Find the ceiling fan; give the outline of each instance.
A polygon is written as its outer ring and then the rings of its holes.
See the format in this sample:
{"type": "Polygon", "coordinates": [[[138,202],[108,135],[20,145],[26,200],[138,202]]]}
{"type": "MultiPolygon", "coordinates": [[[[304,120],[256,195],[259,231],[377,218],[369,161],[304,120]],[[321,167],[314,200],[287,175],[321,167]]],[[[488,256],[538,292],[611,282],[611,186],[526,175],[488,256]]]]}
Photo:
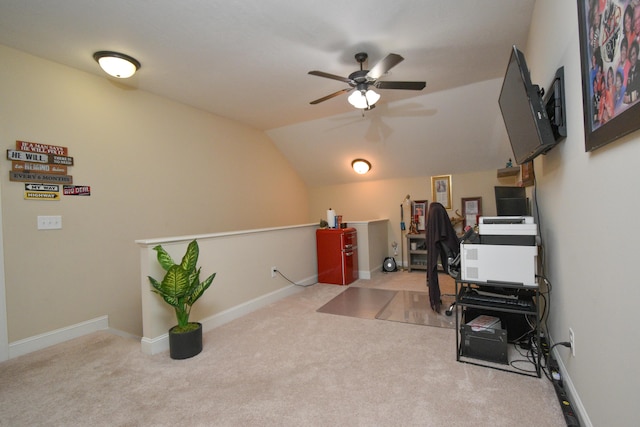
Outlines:
{"type": "Polygon", "coordinates": [[[320,71],[310,71],[309,74],[341,81],[351,86],[313,101],[309,103],[314,105],[335,97],[344,93],[350,92],[356,89],[349,97],[349,101],[354,107],[362,109],[371,109],[381,96],[369,88],[369,85],[379,89],[423,90],[427,82],[389,81],[379,81],[378,79],[384,75],[392,68],[405,59],[401,55],[391,53],[380,61],[370,70],[363,70],[363,63],[367,60],[368,56],[366,52],[360,52],[355,55],[356,60],[360,65],[360,70],[353,72],[347,77],[343,77],[320,71]]]}

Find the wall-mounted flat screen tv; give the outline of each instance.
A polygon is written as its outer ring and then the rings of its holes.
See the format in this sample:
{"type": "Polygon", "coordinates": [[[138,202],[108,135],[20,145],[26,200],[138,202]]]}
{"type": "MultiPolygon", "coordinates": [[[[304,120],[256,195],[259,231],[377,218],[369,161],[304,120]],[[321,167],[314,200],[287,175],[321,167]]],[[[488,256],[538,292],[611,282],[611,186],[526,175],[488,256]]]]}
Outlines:
{"type": "Polygon", "coordinates": [[[532,84],[524,55],[517,47],[513,46],[504,79],[499,99],[499,104],[516,163],[520,165],[529,161],[541,154],[545,153],[557,144],[543,99],[543,94],[539,87],[532,84]]]}

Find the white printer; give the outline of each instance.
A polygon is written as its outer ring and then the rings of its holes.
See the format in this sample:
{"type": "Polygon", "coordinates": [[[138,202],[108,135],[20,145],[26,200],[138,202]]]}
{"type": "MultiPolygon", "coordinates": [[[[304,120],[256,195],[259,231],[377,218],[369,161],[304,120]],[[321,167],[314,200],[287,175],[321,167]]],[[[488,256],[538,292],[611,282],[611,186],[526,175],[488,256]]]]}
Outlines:
{"type": "Polygon", "coordinates": [[[497,217],[480,217],[479,224],[479,243],[461,243],[461,279],[476,282],[501,282],[520,283],[525,286],[536,287],[537,260],[538,248],[536,244],[537,227],[533,221],[533,217],[513,217],[501,216],[497,217]]]}

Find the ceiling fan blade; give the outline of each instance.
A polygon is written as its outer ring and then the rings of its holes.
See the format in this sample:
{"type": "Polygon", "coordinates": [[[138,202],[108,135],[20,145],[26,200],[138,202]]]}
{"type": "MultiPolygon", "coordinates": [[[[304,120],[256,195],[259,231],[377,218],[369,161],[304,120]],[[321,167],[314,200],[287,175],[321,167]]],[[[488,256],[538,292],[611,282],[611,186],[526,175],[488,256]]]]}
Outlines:
{"type": "Polygon", "coordinates": [[[311,71],[307,74],[323,77],[332,79],[344,82],[348,84],[352,84],[353,83],[351,79],[320,71],[311,71]]]}
{"type": "Polygon", "coordinates": [[[310,102],[310,104],[314,105],[327,100],[335,97],[352,90],[352,88],[346,88],[339,91],[338,91],[326,96],[310,102]]]}
{"type": "Polygon", "coordinates": [[[405,59],[401,55],[391,53],[384,58],[380,61],[368,72],[367,77],[372,80],[376,80],[386,73],[392,68],[405,59]]]}
{"type": "Polygon", "coordinates": [[[383,89],[392,89],[415,90],[423,90],[426,86],[426,82],[422,82],[394,81],[378,81],[373,84],[376,88],[383,89]]]}

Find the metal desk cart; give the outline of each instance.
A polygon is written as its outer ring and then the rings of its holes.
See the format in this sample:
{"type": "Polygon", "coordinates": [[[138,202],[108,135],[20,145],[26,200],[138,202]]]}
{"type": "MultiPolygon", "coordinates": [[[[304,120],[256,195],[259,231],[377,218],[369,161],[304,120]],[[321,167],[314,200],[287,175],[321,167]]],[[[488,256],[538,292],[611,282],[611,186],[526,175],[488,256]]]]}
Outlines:
{"type": "Polygon", "coordinates": [[[477,282],[459,279],[455,281],[456,303],[455,313],[456,333],[456,355],[457,361],[525,375],[541,377],[541,359],[542,355],[540,313],[539,315],[540,299],[539,284],[535,286],[525,286],[521,283],[501,282],[477,282]],[[519,339],[521,334],[527,340],[513,340],[513,334],[519,339]]]}

